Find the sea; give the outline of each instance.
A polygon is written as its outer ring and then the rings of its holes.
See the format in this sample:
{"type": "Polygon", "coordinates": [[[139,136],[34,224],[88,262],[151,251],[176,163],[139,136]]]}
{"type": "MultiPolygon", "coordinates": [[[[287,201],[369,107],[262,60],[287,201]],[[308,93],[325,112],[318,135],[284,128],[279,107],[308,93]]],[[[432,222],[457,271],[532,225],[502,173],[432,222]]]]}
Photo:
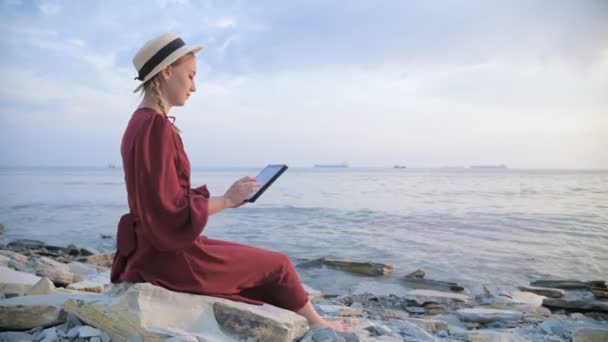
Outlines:
{"type": "MultiPolygon", "coordinates": [[[[295,265],[303,282],[312,287],[328,293],[345,294],[369,289],[402,288],[402,277],[421,268],[429,279],[457,282],[471,293],[480,293],[484,286],[494,289],[512,289],[538,279],[608,280],[608,171],[569,170],[470,169],[316,168],[295,168],[290,168],[255,203],[224,211],[211,217],[203,232],[207,237],[243,243],[287,254],[295,265]],[[302,268],[296,265],[317,258],[346,261],[386,263],[395,266],[392,274],[378,277],[357,275],[325,267],[302,268]]],[[[102,237],[115,234],[118,220],[128,209],[123,172],[120,167],[0,167],[0,222],[5,228],[0,237],[0,245],[20,238],[41,240],[49,244],[64,246],[74,244],[97,253],[114,252],[114,240],[102,237]]],[[[206,184],[213,195],[221,195],[236,179],[257,174],[261,168],[192,168],[192,186],[206,184]]]]}

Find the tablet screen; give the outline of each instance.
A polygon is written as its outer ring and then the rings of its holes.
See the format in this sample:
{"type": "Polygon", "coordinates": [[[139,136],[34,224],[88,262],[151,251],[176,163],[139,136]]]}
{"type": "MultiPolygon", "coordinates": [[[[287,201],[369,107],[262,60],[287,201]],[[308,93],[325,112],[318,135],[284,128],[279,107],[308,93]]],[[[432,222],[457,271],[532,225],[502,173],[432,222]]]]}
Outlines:
{"type": "Polygon", "coordinates": [[[276,165],[269,165],[264,168],[255,178],[260,184],[259,190],[255,193],[251,194],[247,199],[249,201],[254,201],[283,173],[287,168],[287,166],[283,164],[278,164],[276,165]]]}

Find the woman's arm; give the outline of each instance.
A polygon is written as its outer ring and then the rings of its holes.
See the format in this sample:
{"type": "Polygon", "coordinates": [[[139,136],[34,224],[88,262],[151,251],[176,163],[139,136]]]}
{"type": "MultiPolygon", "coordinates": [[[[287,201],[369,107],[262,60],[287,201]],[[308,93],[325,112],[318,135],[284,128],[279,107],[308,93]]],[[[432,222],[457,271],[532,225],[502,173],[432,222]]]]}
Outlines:
{"type": "Polygon", "coordinates": [[[226,208],[227,208],[227,204],[226,199],[224,196],[214,196],[209,198],[208,207],[208,215],[212,215],[221,211],[226,208]]]}
{"type": "Polygon", "coordinates": [[[226,192],[223,196],[218,196],[210,197],[208,203],[208,215],[212,215],[221,211],[227,208],[235,208],[245,204],[244,200],[252,193],[256,192],[259,188],[260,184],[252,177],[243,177],[235,182],[226,192]]]}

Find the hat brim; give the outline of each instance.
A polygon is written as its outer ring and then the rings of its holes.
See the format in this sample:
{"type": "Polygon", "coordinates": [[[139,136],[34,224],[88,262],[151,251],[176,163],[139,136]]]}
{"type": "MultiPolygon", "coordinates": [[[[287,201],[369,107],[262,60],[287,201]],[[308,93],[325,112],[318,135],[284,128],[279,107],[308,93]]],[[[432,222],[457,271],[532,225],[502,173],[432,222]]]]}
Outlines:
{"type": "Polygon", "coordinates": [[[199,45],[194,47],[184,46],[176,50],[168,56],[146,76],[144,80],[134,89],[133,94],[141,90],[146,82],[152,78],[161,71],[174,62],[185,55],[189,53],[193,53],[195,54],[203,49],[203,46],[199,45]]]}

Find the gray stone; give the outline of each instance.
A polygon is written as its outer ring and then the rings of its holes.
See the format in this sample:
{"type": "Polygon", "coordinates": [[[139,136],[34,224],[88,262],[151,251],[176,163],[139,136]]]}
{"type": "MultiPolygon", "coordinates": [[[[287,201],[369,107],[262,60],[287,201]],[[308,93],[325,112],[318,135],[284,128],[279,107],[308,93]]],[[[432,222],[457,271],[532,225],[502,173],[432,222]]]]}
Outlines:
{"type": "Polygon", "coordinates": [[[493,322],[498,321],[517,321],[522,319],[523,315],[521,312],[508,310],[487,309],[481,308],[474,308],[470,309],[463,309],[457,310],[457,314],[460,319],[466,322],[485,323],[493,322]]]}
{"type": "Polygon", "coordinates": [[[44,332],[44,338],[40,341],[43,342],[53,342],[57,340],[58,338],[57,334],[57,330],[55,327],[51,327],[51,328],[46,329],[42,332],[44,332]]]}
{"type": "Polygon", "coordinates": [[[556,309],[564,309],[581,312],[587,312],[591,311],[608,313],[608,301],[595,298],[592,294],[583,292],[581,293],[570,292],[563,298],[545,298],[543,301],[543,306],[547,307],[553,310],[556,309]]]}
{"type": "Polygon", "coordinates": [[[20,332],[4,332],[0,333],[0,341],[7,342],[16,342],[29,341],[33,341],[33,336],[26,333],[20,332]]]}
{"type": "Polygon", "coordinates": [[[608,341],[608,327],[604,328],[581,328],[577,330],[574,335],[573,342],[604,342],[608,341]]]}
{"type": "Polygon", "coordinates": [[[417,314],[423,314],[425,313],[425,309],[421,307],[406,307],[405,310],[410,313],[417,314]]]}
{"type": "Polygon", "coordinates": [[[403,320],[414,324],[430,333],[436,333],[439,331],[448,331],[448,323],[438,320],[427,319],[409,318],[404,318],[403,320]]]}
{"type": "Polygon", "coordinates": [[[434,341],[434,337],[425,330],[421,328],[414,324],[407,321],[401,321],[395,320],[391,322],[398,330],[400,334],[411,339],[418,341],[434,341]]]}
{"type": "Polygon", "coordinates": [[[520,341],[513,338],[513,334],[508,332],[502,332],[490,330],[477,330],[479,331],[471,332],[467,333],[467,337],[469,342],[507,342],[520,341]]]}
{"type": "Polygon", "coordinates": [[[90,342],[102,342],[102,339],[98,336],[94,336],[90,338],[89,341],[90,342]]]}
{"type": "Polygon", "coordinates": [[[556,288],[563,289],[581,289],[602,288],[606,288],[606,282],[602,280],[590,281],[585,282],[574,280],[538,280],[530,283],[532,285],[538,287],[556,288]]]}

